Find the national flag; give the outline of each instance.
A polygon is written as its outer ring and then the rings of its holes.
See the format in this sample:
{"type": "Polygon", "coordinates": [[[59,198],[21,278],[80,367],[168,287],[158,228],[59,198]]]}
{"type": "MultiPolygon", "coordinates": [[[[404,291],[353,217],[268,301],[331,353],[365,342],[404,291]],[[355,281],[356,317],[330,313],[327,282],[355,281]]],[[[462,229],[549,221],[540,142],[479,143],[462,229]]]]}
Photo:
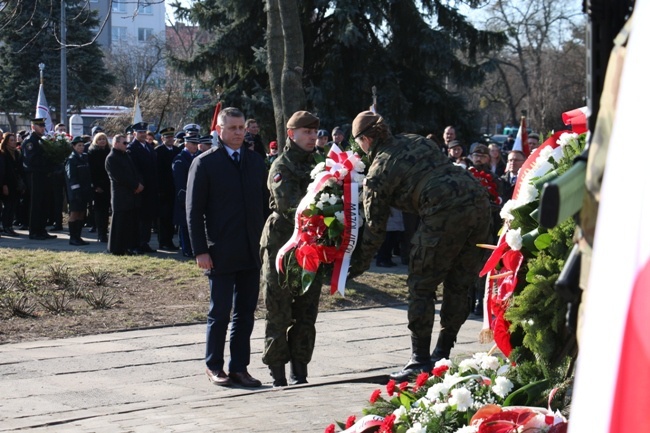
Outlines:
{"type": "Polygon", "coordinates": [[[218,115],[221,110],[221,103],[220,101],[216,104],[212,120],[210,131],[212,138],[212,145],[216,145],[218,141],[217,136],[218,138],[218,134],[216,130],[217,125],[218,121],[218,115]]]}
{"type": "Polygon", "coordinates": [[[53,131],[53,123],[50,115],[49,108],[44,92],[44,88],[42,82],[39,88],[39,92],[36,107],[35,118],[45,118],[45,128],[46,132],[53,131]]]}
{"type": "Polygon", "coordinates": [[[563,113],[562,116],[563,123],[568,126],[571,126],[572,131],[579,134],[587,132],[588,129],[587,124],[587,106],[568,111],[563,113]]]}
{"type": "Polygon", "coordinates": [[[650,189],[646,187],[647,176],[644,170],[632,165],[630,155],[642,155],[646,152],[644,140],[639,139],[639,126],[645,123],[646,112],[639,109],[639,104],[650,98],[650,84],[645,69],[637,66],[646,62],[647,52],[646,42],[650,39],[650,26],[644,24],[650,17],[650,2],[637,2],[633,16],[634,24],[627,45],[626,55],[622,69],[616,109],[600,196],[600,201],[588,289],[583,295],[584,313],[575,385],[569,424],[569,433],[617,433],[647,431],[650,425],[650,227],[650,189]]]}
{"type": "Polygon", "coordinates": [[[133,124],[139,123],[143,121],[142,116],[142,114],[139,103],[139,99],[137,94],[136,92],[134,107],[132,123],[133,124]]]}
{"type": "Polygon", "coordinates": [[[520,151],[528,158],[530,151],[528,143],[527,144],[528,136],[526,126],[526,120],[525,116],[522,116],[520,125],[512,150],[520,151]]]}

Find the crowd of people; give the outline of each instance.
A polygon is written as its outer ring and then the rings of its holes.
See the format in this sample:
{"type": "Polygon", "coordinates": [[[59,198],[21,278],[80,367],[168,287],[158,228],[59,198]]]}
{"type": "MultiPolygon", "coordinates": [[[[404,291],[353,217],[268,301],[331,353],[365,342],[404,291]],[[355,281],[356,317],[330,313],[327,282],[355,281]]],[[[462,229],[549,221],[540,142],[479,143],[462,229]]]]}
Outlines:
{"type": "MultiPolygon", "coordinates": [[[[295,210],[307,190],[318,153],[325,155],[335,143],[342,151],[350,148],[342,127],[333,128],[331,142],[328,131],[320,128],[320,119],[308,111],[296,111],[286,124],[287,143],[281,153],[275,140],[265,146],[259,134],[259,124],[232,106],[219,112],[215,137],[200,134],[200,126],[191,123],[179,131],[170,127],[159,130],[159,144],[145,122],[134,123],[125,132],[108,137],[100,127],[94,127],[91,136],[72,138],[69,158],[59,167],[48,162],[42,140],[45,130],[44,119],[32,119],[30,133],[4,133],[0,146],[0,169],[3,234],[16,237],[15,224],[29,230],[29,239],[53,239],[46,226],[60,229],[62,205],[67,201],[70,244],[78,247],[89,244],[81,236],[83,224],[93,224],[99,242],[106,242],[109,254],[134,255],[156,252],[151,246],[152,233],[157,233],[159,250],[180,251],[185,257],[192,257],[208,277],[210,290],[205,359],[207,376],[214,385],[260,387],[262,382],[248,374],[255,307],[261,290],[266,308],[265,335],[262,360],[268,367],[275,387],[306,383],[314,345],[322,276],[318,273],[306,293],[298,295],[287,278],[276,271],[275,260],[279,250],[294,233],[295,210]],[[230,360],[226,374],[225,343],[230,323],[230,360]],[[173,243],[177,232],[179,245],[173,243]]],[[[348,277],[353,278],[367,270],[373,258],[378,266],[391,267],[394,254],[409,266],[409,295],[408,318],[413,354],[402,370],[390,375],[399,382],[418,372],[430,370],[435,361],[449,356],[460,328],[472,310],[479,313],[480,296],[475,296],[478,271],[485,253],[476,246],[494,240],[494,203],[469,168],[492,174],[504,202],[508,199],[526,155],[510,149],[504,162],[503,150],[497,143],[471,145],[469,153],[457,138],[453,125],[445,128],[441,142],[413,134],[394,135],[381,115],[366,110],[354,118],[350,134],[370,162],[362,193],[365,222],[363,233],[352,258],[348,277]],[[441,330],[431,352],[437,285],[444,284],[440,316],[441,330]]],[[[529,145],[534,149],[540,139],[531,133],[529,145]]],[[[57,125],[58,132],[64,132],[65,125],[57,125]]]]}

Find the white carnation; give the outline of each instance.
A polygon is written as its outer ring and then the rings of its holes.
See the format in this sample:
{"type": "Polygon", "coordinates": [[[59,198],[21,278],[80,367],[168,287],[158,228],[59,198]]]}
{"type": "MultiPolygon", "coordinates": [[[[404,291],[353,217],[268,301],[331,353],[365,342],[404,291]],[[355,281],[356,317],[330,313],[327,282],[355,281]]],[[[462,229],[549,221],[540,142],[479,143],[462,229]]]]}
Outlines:
{"type": "Polygon", "coordinates": [[[321,162],[317,164],[311,172],[310,175],[313,180],[317,175],[318,173],[322,172],[325,168],[326,167],[325,162],[321,162]]]}
{"type": "Polygon", "coordinates": [[[364,179],[365,179],[365,175],[361,173],[353,172],[352,177],[353,182],[360,184],[362,184],[364,179]]]}
{"type": "Polygon", "coordinates": [[[511,229],[506,232],[506,241],[512,250],[520,250],[522,247],[522,241],[523,241],[521,233],[521,228],[515,229],[517,230],[511,229]]]}
{"type": "Polygon", "coordinates": [[[520,186],[517,203],[521,205],[528,204],[538,199],[539,193],[538,189],[532,184],[527,182],[520,186]]]}
{"type": "Polygon", "coordinates": [[[485,356],[481,361],[481,368],[485,370],[489,370],[496,371],[500,366],[499,360],[497,357],[491,356],[485,356]]]}
{"type": "Polygon", "coordinates": [[[364,171],[366,167],[364,163],[363,163],[360,159],[356,161],[354,165],[354,170],[360,173],[361,173],[364,171]]]}
{"type": "Polygon", "coordinates": [[[478,365],[477,360],[472,358],[473,359],[466,359],[460,362],[459,367],[459,371],[461,372],[465,372],[471,370],[478,370],[478,365]]]}
{"type": "Polygon", "coordinates": [[[578,139],[578,134],[574,133],[563,133],[558,140],[557,143],[562,147],[569,145],[571,142],[579,140],[578,139]]]}
{"type": "Polygon", "coordinates": [[[335,205],[338,201],[339,200],[337,196],[333,194],[332,194],[330,195],[329,196],[328,201],[330,205],[335,205]]]}
{"type": "Polygon", "coordinates": [[[446,367],[450,368],[454,365],[453,364],[449,359],[444,358],[439,360],[434,364],[434,366],[435,368],[443,366],[448,366],[446,367]]]}
{"type": "Polygon", "coordinates": [[[425,397],[431,401],[436,401],[442,396],[447,394],[449,390],[448,386],[443,383],[436,383],[429,388],[425,397]]]}
{"type": "Polygon", "coordinates": [[[545,146],[540,152],[538,156],[538,158],[540,158],[543,160],[548,160],[551,155],[553,152],[553,148],[550,146],[545,146]]]}
{"type": "Polygon", "coordinates": [[[321,210],[323,210],[323,204],[324,206],[323,202],[320,201],[316,203],[315,206],[321,210]]]}
{"type": "Polygon", "coordinates": [[[511,199],[504,204],[500,212],[500,216],[503,220],[508,221],[513,221],[514,217],[511,212],[514,208],[518,207],[518,203],[514,200],[511,199]]]}
{"type": "Polygon", "coordinates": [[[340,223],[345,224],[345,216],[343,211],[337,211],[336,213],[335,211],[335,216],[340,223]]]}
{"type": "Polygon", "coordinates": [[[456,406],[457,411],[462,412],[466,412],[474,404],[471,392],[468,389],[460,387],[462,388],[456,388],[451,391],[451,396],[449,399],[449,404],[452,406],[456,406]]]}
{"type": "Polygon", "coordinates": [[[329,200],[330,194],[328,193],[321,193],[320,198],[319,196],[319,201],[322,203],[327,203],[329,200]]]}
{"type": "Polygon", "coordinates": [[[407,410],[402,404],[400,407],[395,410],[394,409],[393,415],[395,415],[396,419],[400,419],[403,416],[407,414],[407,410]]]}
{"type": "Polygon", "coordinates": [[[495,384],[492,388],[493,392],[499,396],[504,398],[509,394],[513,387],[513,383],[506,378],[502,376],[498,376],[495,380],[495,384]]]}
{"type": "Polygon", "coordinates": [[[442,402],[444,403],[437,403],[432,406],[431,409],[437,416],[439,416],[444,412],[446,411],[450,404],[442,402]]]}
{"type": "Polygon", "coordinates": [[[426,427],[423,427],[419,422],[415,422],[413,426],[406,431],[406,433],[427,433],[427,431],[426,427]]]}

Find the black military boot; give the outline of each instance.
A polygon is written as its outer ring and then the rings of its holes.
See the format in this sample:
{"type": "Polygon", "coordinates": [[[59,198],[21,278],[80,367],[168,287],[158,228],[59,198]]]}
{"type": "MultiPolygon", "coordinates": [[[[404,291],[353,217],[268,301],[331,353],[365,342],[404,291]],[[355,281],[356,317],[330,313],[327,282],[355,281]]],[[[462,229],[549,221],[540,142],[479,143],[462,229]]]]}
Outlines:
{"type": "Polygon", "coordinates": [[[412,377],[423,372],[431,372],[432,368],[429,355],[430,345],[430,338],[424,339],[412,336],[412,354],[410,359],[401,371],[391,373],[389,377],[399,383],[407,380],[412,377]]]}
{"type": "Polygon", "coordinates": [[[291,361],[291,385],[304,384],[308,383],[306,379],[308,374],[307,365],[306,363],[302,363],[295,361],[291,361]]]}
{"type": "Polygon", "coordinates": [[[285,365],[281,365],[277,366],[269,366],[270,372],[273,379],[273,387],[279,387],[288,386],[287,382],[285,370],[285,365]]]}
{"type": "Polygon", "coordinates": [[[83,223],[84,222],[80,220],[78,221],[69,222],[70,239],[69,242],[70,245],[78,246],[82,246],[89,245],[89,243],[85,241],[81,238],[81,234],[83,223]]]}
{"type": "Polygon", "coordinates": [[[453,347],[456,340],[456,336],[450,334],[443,331],[439,335],[436,346],[431,355],[430,359],[432,364],[434,364],[442,359],[449,359],[450,355],[450,352],[453,347]]]}

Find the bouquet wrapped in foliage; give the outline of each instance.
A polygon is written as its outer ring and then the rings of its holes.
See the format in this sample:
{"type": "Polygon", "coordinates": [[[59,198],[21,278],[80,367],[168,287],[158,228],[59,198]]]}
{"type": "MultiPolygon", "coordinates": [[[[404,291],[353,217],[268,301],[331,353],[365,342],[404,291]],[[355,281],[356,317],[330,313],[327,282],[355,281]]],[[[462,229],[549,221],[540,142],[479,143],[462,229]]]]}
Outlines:
{"type": "Polygon", "coordinates": [[[339,292],[343,295],[352,252],[356,245],[359,228],[362,222],[359,213],[359,186],[363,180],[365,166],[359,157],[351,151],[344,152],[334,144],[326,160],[318,164],[311,173],[313,181],[309,186],[295,213],[295,226],[292,238],[279,250],[276,260],[276,267],[279,273],[284,272],[290,276],[299,268],[302,292],[307,292],[322,264],[333,265],[331,284],[331,293],[339,292]]]}
{"type": "MultiPolygon", "coordinates": [[[[528,158],[520,170],[512,199],[504,204],[501,214],[504,224],[498,244],[481,272],[481,276],[488,275],[486,286],[484,324],[481,339],[485,343],[493,338],[502,352],[518,363],[524,360],[535,361],[542,369],[561,360],[562,331],[566,306],[558,297],[553,288],[572,242],[574,222],[568,221],[551,230],[547,230],[540,226],[536,217],[540,192],[544,184],[568,170],[574,158],[581,153],[584,147],[584,136],[566,132],[558,132],[550,138],[528,158]],[[516,356],[510,356],[514,346],[520,349],[516,356]],[[513,332],[518,333],[514,339],[513,332]]],[[[547,370],[543,377],[550,378],[547,370]]]]}
{"type": "MultiPolygon", "coordinates": [[[[513,369],[506,360],[483,353],[477,353],[472,358],[466,359],[457,364],[445,359],[437,362],[431,373],[421,373],[413,384],[406,382],[398,384],[390,380],[384,390],[376,389],[370,397],[371,407],[363,411],[367,415],[357,421],[354,416],[349,417],[345,424],[339,422],[339,426],[346,433],[370,431],[408,433],[442,432],[487,433],[518,432],[517,428],[523,425],[527,432],[544,432],[554,425],[566,424],[566,420],[558,413],[554,413],[549,409],[509,405],[529,402],[523,391],[527,391],[525,386],[516,391],[517,386],[508,377],[513,369]]],[[[324,432],[332,433],[337,429],[333,423],[324,432]]]]}
{"type": "Polygon", "coordinates": [[[72,141],[72,137],[65,133],[51,133],[40,138],[40,144],[42,145],[45,159],[52,165],[56,165],[63,164],[72,151],[71,143],[72,141]]]}

